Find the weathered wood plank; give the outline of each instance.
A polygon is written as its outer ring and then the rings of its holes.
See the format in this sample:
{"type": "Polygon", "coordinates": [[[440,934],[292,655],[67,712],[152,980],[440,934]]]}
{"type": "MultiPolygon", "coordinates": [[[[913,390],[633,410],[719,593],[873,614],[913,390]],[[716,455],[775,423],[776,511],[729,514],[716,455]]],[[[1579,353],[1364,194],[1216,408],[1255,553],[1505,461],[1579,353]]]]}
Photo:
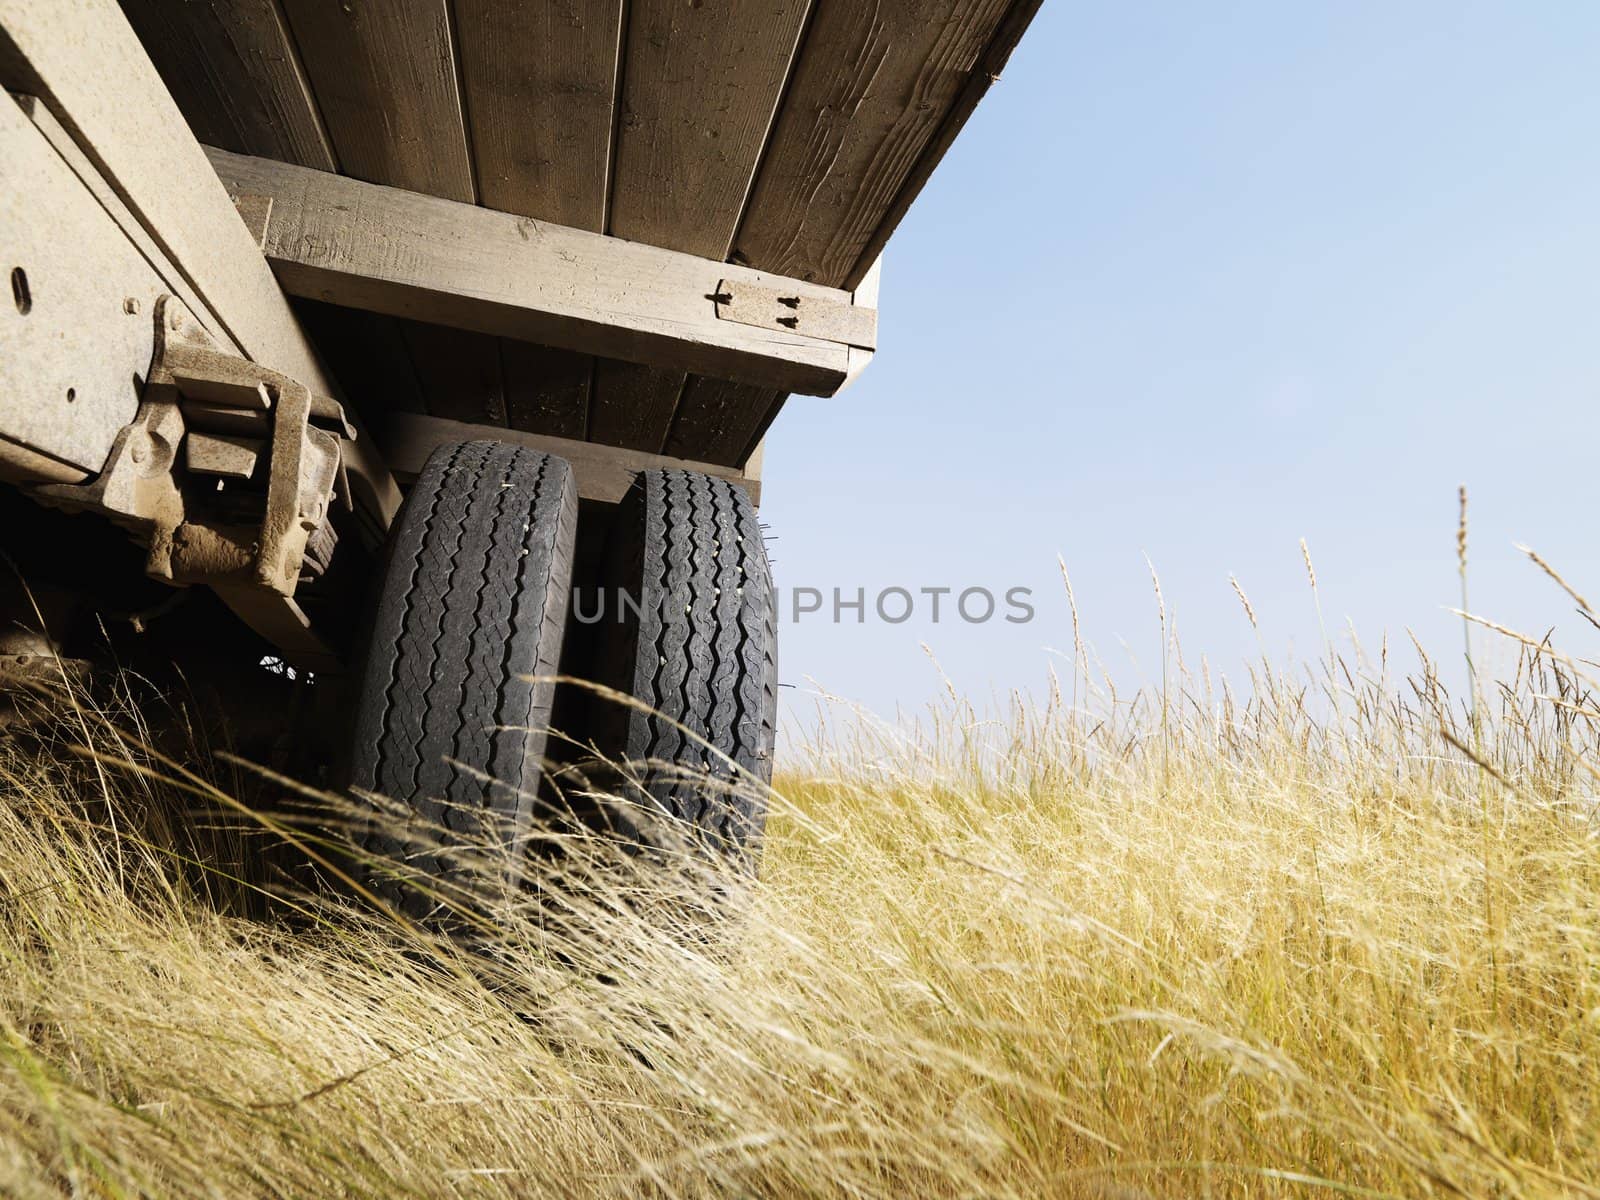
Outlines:
{"type": "Polygon", "coordinates": [[[356,178],[470,202],[475,194],[457,80],[447,0],[362,0],[342,3],[331,0],[284,0],[285,9],[341,168],[356,178]]]}
{"type": "Polygon", "coordinates": [[[818,7],[735,243],[741,259],[766,269],[837,285],[845,283],[984,53],[1012,0],[905,0],[896,4],[867,5],[851,0],[818,0],[818,7]]]}
{"type": "Polygon", "coordinates": [[[506,423],[506,403],[497,340],[489,335],[417,321],[401,321],[400,326],[430,413],[438,417],[504,427],[506,423]]]}
{"type": "Polygon", "coordinates": [[[124,11],[199,141],[240,152],[258,154],[324,170],[336,170],[336,161],[276,0],[210,0],[204,3],[163,0],[121,0],[124,11]]]}
{"type": "Polygon", "coordinates": [[[759,502],[759,461],[752,472],[724,465],[687,460],[510,429],[490,430],[471,424],[409,414],[396,414],[383,426],[380,437],[392,470],[403,479],[416,477],[433,450],[443,444],[486,437],[530,447],[565,458],[573,467],[580,497],[614,503],[622,499],[637,472],[650,469],[688,469],[728,479],[748,489],[753,501],[759,502]]]}
{"type": "Polygon", "coordinates": [[[603,231],[609,175],[622,0],[544,0],[511,4],[503,0],[455,0],[461,49],[462,88],[466,97],[481,203],[489,207],[597,232],[603,231]]]}
{"type": "MultiPolygon", "coordinates": [[[[677,406],[674,423],[662,452],[717,462],[738,463],[756,451],[787,399],[786,393],[695,377],[689,380],[677,406]]],[[[853,294],[856,305],[877,310],[881,268],[876,262],[853,294]]],[[[873,350],[852,346],[849,351],[849,373],[844,388],[856,379],[873,357],[873,350]]]]}
{"type": "Polygon", "coordinates": [[[766,329],[717,318],[715,296],[724,278],[761,285],[782,283],[817,305],[849,303],[848,294],[701,258],[283,164],[213,150],[212,163],[236,193],[273,197],[264,251],[290,293],[396,315],[785,390],[831,395],[848,371],[848,346],[801,333],[766,329]]]}
{"type": "MultiPolygon", "coordinates": [[[[449,0],[361,0],[352,4],[329,0],[283,0],[343,171],[357,179],[465,202],[475,202],[477,195],[456,66],[449,0]]],[[[477,402],[485,414],[504,411],[498,347],[493,338],[432,336],[419,326],[400,325],[428,410],[447,416],[467,416],[477,402]],[[450,365],[440,357],[450,349],[464,357],[450,365]]]]}
{"type": "MultiPolygon", "coordinates": [[[[488,207],[598,233],[605,230],[623,0],[548,0],[542,3],[506,3],[501,0],[456,0],[462,76],[481,202],[488,207]]],[[[584,436],[594,357],[508,340],[500,347],[510,425],[560,436],[584,436]]]]}
{"type": "MultiPolygon", "coordinates": [[[[861,5],[849,0],[819,0],[735,241],[734,258],[754,266],[837,286],[856,286],[875,264],[887,238],[1024,30],[1040,0],[910,0],[892,5],[861,5]]],[[[695,383],[685,390],[670,446],[714,458],[754,445],[772,424],[785,399],[757,389],[695,383]],[[716,441],[702,446],[692,439],[714,432],[716,441]]],[[[852,351],[852,380],[870,359],[870,352],[852,351]]]]}
{"type": "Polygon", "coordinates": [[[630,5],[609,229],[617,236],[717,259],[726,258],[809,6],[808,0],[634,0],[630,5]]]}
{"type": "MultiPolygon", "coordinates": [[[[809,7],[808,0],[716,0],[690,5],[671,0],[634,0],[629,9],[609,229],[617,236],[717,259],[726,258],[809,7]]],[[[590,427],[593,438],[641,449],[660,450],[687,382],[685,372],[600,363],[596,373],[590,427]]]]}
{"type": "Polygon", "coordinates": [[[782,399],[782,392],[695,376],[688,381],[663,452],[676,457],[694,457],[717,463],[736,465],[745,461],[756,432],[756,423],[782,399]]]}
{"type": "Polygon", "coordinates": [[[679,399],[688,378],[685,372],[668,370],[602,358],[597,361],[590,407],[589,435],[592,440],[639,451],[660,452],[671,427],[679,399]]]}
{"type": "MultiPolygon", "coordinates": [[[[610,228],[618,236],[725,259],[810,6],[803,2],[745,4],[732,0],[691,7],[667,0],[643,0],[630,10],[610,228]]],[[[748,427],[755,419],[740,412],[770,401],[771,389],[736,385],[665,370],[601,363],[596,373],[590,428],[596,439],[641,450],[662,451],[679,428],[684,431],[671,442],[680,454],[690,445],[698,458],[717,459],[715,445],[731,439],[715,423],[732,411],[748,427]],[[679,413],[685,402],[691,410],[686,424],[679,413]]]]}
{"type": "Polygon", "coordinates": [[[592,356],[511,339],[502,339],[500,349],[507,409],[507,422],[511,428],[582,440],[586,433],[590,389],[596,361],[592,356]]]}
{"type": "Polygon", "coordinates": [[[1014,0],[977,66],[969,73],[966,83],[947,113],[932,141],[922,155],[871,238],[863,248],[855,266],[844,282],[845,286],[856,287],[880,259],[889,239],[991,85],[999,80],[1007,62],[1044,0],[1014,0]]]}
{"type": "MultiPolygon", "coordinates": [[[[278,0],[212,0],[171,4],[170,0],[121,0],[124,9],[196,135],[228,149],[332,171],[337,162],[278,0]]],[[[374,399],[422,408],[407,352],[392,318],[369,314],[342,314],[331,310],[301,314],[324,355],[360,410],[372,412],[374,399]]],[[[266,213],[253,225],[247,210],[251,197],[238,204],[247,224],[264,233],[266,213]]]]}
{"type": "MultiPolygon", "coordinates": [[[[0,0],[0,83],[42,98],[215,319],[212,332],[256,361],[290,375],[323,394],[337,395],[261,254],[137,38],[113,0],[78,0],[71,4],[43,4],[28,0],[0,0]]],[[[401,498],[389,473],[360,439],[346,448],[358,500],[375,521],[388,523],[401,498]]]]}

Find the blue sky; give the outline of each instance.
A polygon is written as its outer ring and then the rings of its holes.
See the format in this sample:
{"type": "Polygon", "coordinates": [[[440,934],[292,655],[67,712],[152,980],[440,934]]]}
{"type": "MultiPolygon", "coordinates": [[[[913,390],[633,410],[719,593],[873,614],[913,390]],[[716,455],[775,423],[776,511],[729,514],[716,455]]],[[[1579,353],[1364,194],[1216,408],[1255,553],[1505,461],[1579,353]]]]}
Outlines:
{"type": "Polygon", "coordinates": [[[1457,484],[1470,488],[1472,607],[1527,630],[1551,627],[1582,653],[1600,648],[1562,595],[1513,549],[1529,542],[1579,585],[1600,594],[1595,467],[1600,438],[1600,3],[1079,4],[1051,0],[891,243],[884,265],[879,356],[855,387],[835,399],[794,397],[768,437],[763,504],[780,588],[877,592],[884,587],[1032,587],[1036,614],[1030,623],[931,621],[926,603],[903,625],[786,613],[780,628],[785,703],[804,708],[807,679],[883,714],[916,709],[943,689],[920,644],[928,643],[957,688],[979,701],[1020,687],[1042,693],[1053,648],[1070,653],[1072,638],[1054,559],[1067,561],[1090,642],[1121,685],[1159,678],[1160,636],[1145,555],[1155,564],[1186,651],[1236,680],[1258,645],[1227,582],[1233,573],[1249,593],[1273,657],[1316,654],[1320,637],[1297,541],[1309,540],[1328,623],[1344,645],[1346,620],[1370,643],[1410,628],[1444,658],[1459,660],[1454,541],[1457,484]]]}

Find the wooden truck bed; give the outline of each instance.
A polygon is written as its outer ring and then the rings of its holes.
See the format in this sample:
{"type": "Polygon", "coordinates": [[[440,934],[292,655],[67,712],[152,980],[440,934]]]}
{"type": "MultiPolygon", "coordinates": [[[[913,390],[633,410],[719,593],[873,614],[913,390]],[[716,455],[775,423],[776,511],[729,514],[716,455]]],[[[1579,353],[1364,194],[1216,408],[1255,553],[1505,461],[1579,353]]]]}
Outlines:
{"type": "MultiPolygon", "coordinates": [[[[412,430],[429,419],[496,426],[741,470],[791,390],[836,391],[871,350],[841,341],[812,352],[769,321],[764,337],[801,366],[776,361],[751,327],[705,332],[656,295],[621,287],[598,318],[549,300],[559,270],[593,278],[581,238],[561,259],[522,257],[514,239],[500,262],[459,264],[450,257],[454,226],[468,215],[446,205],[429,209],[379,189],[337,194],[271,164],[286,164],[534,220],[509,232],[542,243],[543,222],[754,270],[843,292],[841,304],[875,307],[873,267],[888,237],[1018,40],[1040,0],[199,0],[122,0],[124,10],[199,141],[226,153],[211,156],[232,191],[262,204],[258,236],[329,365],[368,422],[408,413],[412,430]],[[366,211],[380,273],[391,266],[405,279],[375,291],[370,276],[328,270],[329,245],[352,236],[298,209],[286,230],[289,195],[331,205],[320,216],[366,211]],[[625,335],[596,341],[598,324],[622,321],[625,335]],[[527,302],[542,306],[535,321],[512,320],[527,302]],[[277,223],[269,228],[265,200],[276,194],[277,223]],[[532,302],[517,289],[545,288],[532,302]]],[[[761,290],[755,276],[734,283],[761,290]]]]}
{"type": "MultiPolygon", "coordinates": [[[[42,666],[78,653],[117,662],[108,622],[144,641],[139,652],[209,676],[245,711],[262,676],[288,673],[300,698],[271,744],[306,747],[308,764],[343,763],[355,795],[387,794],[466,856],[497,907],[546,819],[535,801],[553,769],[576,779],[599,831],[633,840],[671,829],[745,873],[756,864],[776,736],[778,603],[756,509],[762,437],[789,393],[835,395],[877,349],[877,266],[884,243],[1009,53],[1040,0],[119,0],[0,0],[0,228],[13,303],[0,318],[0,494],[8,563],[47,585],[49,614],[18,590],[0,600],[0,631],[17,662],[42,666]]],[[[458,876],[448,854],[380,821],[359,855],[368,889],[429,920],[442,893],[395,879],[458,876]]]]}

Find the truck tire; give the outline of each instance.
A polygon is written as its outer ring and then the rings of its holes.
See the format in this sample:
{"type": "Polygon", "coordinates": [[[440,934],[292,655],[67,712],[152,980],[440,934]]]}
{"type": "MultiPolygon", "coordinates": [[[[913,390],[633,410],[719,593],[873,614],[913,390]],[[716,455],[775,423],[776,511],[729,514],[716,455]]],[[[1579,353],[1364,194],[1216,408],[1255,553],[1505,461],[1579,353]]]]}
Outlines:
{"type": "Polygon", "coordinates": [[[518,879],[541,779],[554,684],[531,679],[556,674],[568,605],[577,518],[577,492],[567,461],[500,441],[470,441],[436,448],[416,481],[390,536],[356,700],[348,779],[353,788],[407,804],[427,838],[408,837],[389,820],[371,820],[363,839],[375,891],[413,917],[428,917],[437,902],[394,879],[394,864],[404,861],[407,874],[457,880],[468,888],[482,887],[503,868],[507,884],[518,879]],[[504,863],[485,861],[471,870],[452,853],[457,836],[463,848],[502,847],[504,863]]]}
{"type": "Polygon", "coordinates": [[[640,812],[683,824],[681,832],[711,845],[737,867],[753,872],[759,856],[775,737],[777,684],[775,597],[761,530],[747,494],[727,481],[681,470],[653,470],[639,474],[616,513],[602,575],[604,614],[597,660],[597,681],[642,703],[634,708],[597,694],[589,727],[601,756],[624,767],[627,785],[617,789],[623,804],[608,808],[607,819],[624,837],[649,843],[652,839],[640,812]]]}

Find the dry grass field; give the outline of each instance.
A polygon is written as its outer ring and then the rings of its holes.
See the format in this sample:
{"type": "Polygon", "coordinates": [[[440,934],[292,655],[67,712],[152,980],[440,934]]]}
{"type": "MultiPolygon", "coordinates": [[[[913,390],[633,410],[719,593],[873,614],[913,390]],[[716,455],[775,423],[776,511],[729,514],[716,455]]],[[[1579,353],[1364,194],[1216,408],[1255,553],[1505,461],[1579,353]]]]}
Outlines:
{"type": "Polygon", "coordinates": [[[239,845],[230,766],[212,783],[149,758],[116,703],[64,712],[51,742],[7,741],[0,756],[0,1188],[5,1196],[1085,1196],[1584,1196],[1600,1194],[1600,782],[1590,665],[1515,639],[1516,675],[1452,700],[1431,668],[1396,679],[1383,652],[1345,651],[1291,672],[1256,663],[1249,696],[1216,691],[1171,649],[1164,688],[1132,698],[1064,678],[1044,703],[984,721],[956,699],[915,733],[857,726],[778,779],[763,878],[738,896],[748,915],[713,932],[672,894],[705,882],[578,843],[496,919],[495,945],[470,958],[358,905],[306,896],[280,902],[277,919],[247,917],[226,865],[278,836],[265,829],[239,845]]]}

